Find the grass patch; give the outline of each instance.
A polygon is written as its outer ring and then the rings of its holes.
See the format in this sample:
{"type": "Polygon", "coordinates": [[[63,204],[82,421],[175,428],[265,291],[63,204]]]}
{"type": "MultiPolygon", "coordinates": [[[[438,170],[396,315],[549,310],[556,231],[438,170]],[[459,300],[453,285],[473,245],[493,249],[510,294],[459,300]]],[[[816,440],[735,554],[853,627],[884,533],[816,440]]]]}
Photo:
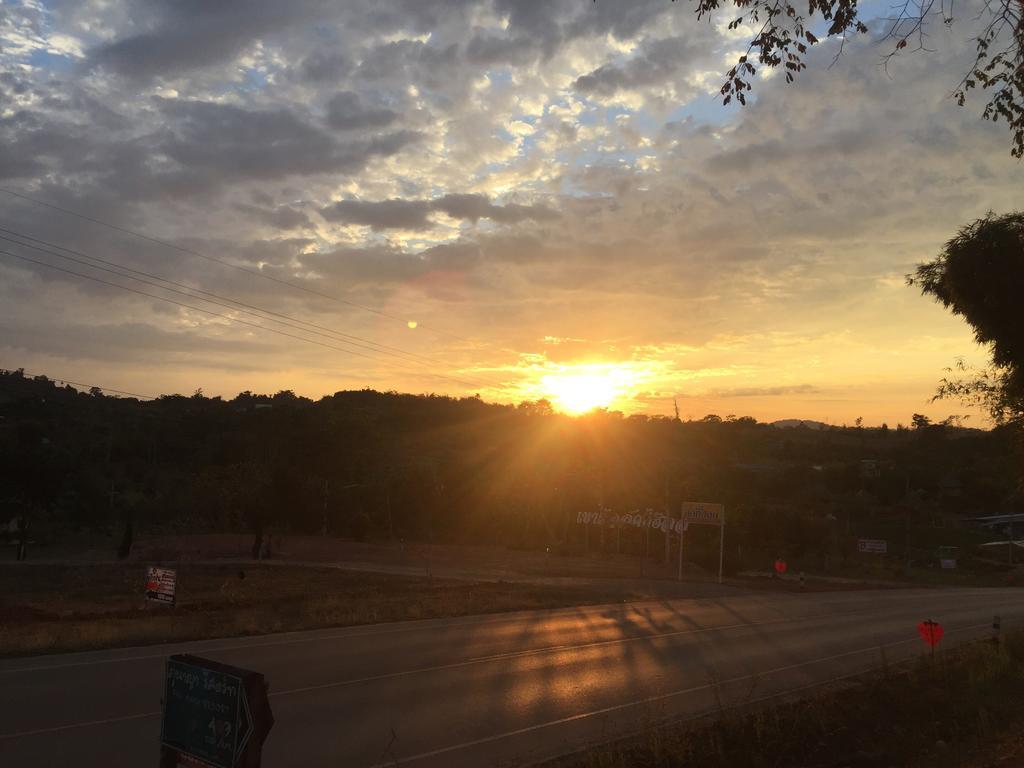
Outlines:
{"type": "Polygon", "coordinates": [[[701,720],[650,727],[639,735],[593,748],[546,764],[547,768],[760,768],[783,766],[802,768],[889,766],[1013,766],[1024,764],[1024,744],[1019,735],[1024,718],[1024,633],[1008,637],[1000,646],[987,641],[961,646],[937,655],[933,663],[925,658],[903,671],[866,677],[862,682],[821,693],[800,701],[763,706],[752,710],[732,709],[701,720]]]}
{"type": "Polygon", "coordinates": [[[623,593],[603,593],[590,589],[507,583],[478,583],[341,571],[337,569],[293,566],[237,566],[181,563],[178,567],[178,605],[173,608],[144,601],[145,566],[138,564],[115,565],[23,565],[0,567],[0,657],[72,651],[394,621],[591,604],[624,599],[623,593]]]}

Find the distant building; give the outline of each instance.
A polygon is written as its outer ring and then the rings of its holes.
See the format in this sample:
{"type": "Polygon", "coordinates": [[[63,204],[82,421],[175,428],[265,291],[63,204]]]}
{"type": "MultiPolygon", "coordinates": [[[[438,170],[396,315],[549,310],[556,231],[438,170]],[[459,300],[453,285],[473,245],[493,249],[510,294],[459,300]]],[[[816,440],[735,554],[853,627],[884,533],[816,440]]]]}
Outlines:
{"type": "Polygon", "coordinates": [[[1024,531],[1024,513],[1011,513],[1007,514],[993,515],[969,518],[965,518],[965,522],[981,528],[994,529],[1008,529],[1011,524],[1017,529],[1024,531]]]}
{"type": "Polygon", "coordinates": [[[952,476],[945,476],[939,483],[939,490],[942,495],[948,497],[958,497],[962,496],[962,484],[959,478],[952,476]]]}
{"type": "Polygon", "coordinates": [[[862,478],[869,479],[877,479],[880,475],[880,470],[878,461],[874,459],[862,459],[859,463],[859,473],[862,478]]]}

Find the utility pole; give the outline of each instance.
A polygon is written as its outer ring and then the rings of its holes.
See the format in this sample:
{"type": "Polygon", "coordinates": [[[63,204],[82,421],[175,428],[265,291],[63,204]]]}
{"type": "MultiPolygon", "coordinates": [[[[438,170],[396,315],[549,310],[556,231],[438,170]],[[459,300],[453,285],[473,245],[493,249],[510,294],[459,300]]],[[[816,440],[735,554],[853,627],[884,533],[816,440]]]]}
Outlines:
{"type": "Polygon", "coordinates": [[[720,528],[720,549],[719,564],[718,583],[723,584],[724,545],[725,515],[725,511],[723,506],[720,528]]]}
{"type": "MultiPolygon", "coordinates": [[[[683,560],[683,549],[685,530],[685,526],[680,525],[679,538],[678,564],[677,569],[677,581],[682,582],[683,560]]],[[[681,520],[682,515],[680,515],[681,520]]]]}
{"type": "Polygon", "coordinates": [[[907,507],[906,520],[906,533],[905,540],[906,558],[905,571],[908,578],[911,571],[911,521],[910,484],[909,471],[906,475],[905,488],[905,495],[907,507]]]}
{"type": "Polygon", "coordinates": [[[1008,562],[1010,567],[1012,568],[1014,564],[1013,553],[1013,549],[1015,545],[1014,536],[1014,518],[1011,513],[1009,521],[1009,532],[1008,555],[1008,562]]]}
{"type": "MultiPolygon", "coordinates": [[[[433,544],[433,505],[428,505],[427,518],[428,527],[427,572],[428,578],[432,580],[431,559],[431,552],[433,544]]],[[[434,501],[436,502],[437,498],[440,494],[440,486],[437,475],[437,466],[432,461],[429,465],[434,488],[434,501]]]]}
{"type": "Polygon", "coordinates": [[[653,519],[654,510],[648,507],[645,511],[643,520],[644,522],[645,537],[644,552],[642,563],[641,575],[646,577],[646,568],[650,555],[650,530],[653,519]]]}
{"type": "MultiPolygon", "coordinates": [[[[669,489],[669,473],[667,468],[664,474],[664,508],[666,517],[670,517],[671,513],[671,503],[669,489]]],[[[664,556],[664,562],[666,567],[670,567],[670,550],[671,544],[669,531],[663,529],[665,549],[664,556]]]]}
{"type": "Polygon", "coordinates": [[[386,506],[389,529],[389,539],[393,544],[394,538],[394,534],[392,513],[390,487],[390,480],[385,490],[386,502],[386,506]]]}
{"type": "Polygon", "coordinates": [[[329,481],[326,477],[324,480],[323,495],[322,527],[322,536],[326,538],[328,530],[328,510],[329,488],[329,481]]]}

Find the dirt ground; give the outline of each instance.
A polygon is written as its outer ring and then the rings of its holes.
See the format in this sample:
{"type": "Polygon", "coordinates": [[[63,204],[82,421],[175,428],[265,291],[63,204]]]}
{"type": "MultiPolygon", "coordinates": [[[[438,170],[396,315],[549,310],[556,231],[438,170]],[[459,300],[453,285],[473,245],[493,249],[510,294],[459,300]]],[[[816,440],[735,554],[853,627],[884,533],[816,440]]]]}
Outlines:
{"type": "MultiPolygon", "coordinates": [[[[662,589],[650,589],[649,596],[666,596],[665,584],[677,580],[677,563],[663,564],[661,548],[652,545],[651,557],[645,562],[634,557],[596,550],[584,556],[490,546],[393,542],[360,542],[329,537],[276,535],[271,538],[271,561],[305,564],[329,564],[366,572],[378,571],[412,576],[417,575],[481,581],[551,581],[592,580],[605,584],[616,580],[662,582],[662,589]]],[[[197,534],[138,537],[130,561],[149,563],[190,561],[251,560],[253,537],[238,534],[197,534]]],[[[767,573],[727,577],[724,583],[747,590],[794,591],[828,591],[899,586],[870,580],[807,578],[802,586],[794,573],[783,580],[768,579],[767,573]]],[[[30,549],[30,560],[53,562],[112,562],[117,541],[95,538],[76,543],[30,549]]],[[[683,581],[690,583],[717,583],[717,574],[706,572],[691,562],[683,562],[683,581]]],[[[0,561],[12,559],[9,552],[0,551],[0,561]]]]}
{"type": "Polygon", "coordinates": [[[344,571],[336,568],[231,564],[216,565],[184,562],[177,567],[177,604],[173,608],[144,600],[145,564],[10,564],[0,567],[0,655],[6,656],[81,650],[370,623],[610,602],[635,598],[628,590],[605,592],[591,588],[557,587],[524,583],[472,582],[344,571]]]}

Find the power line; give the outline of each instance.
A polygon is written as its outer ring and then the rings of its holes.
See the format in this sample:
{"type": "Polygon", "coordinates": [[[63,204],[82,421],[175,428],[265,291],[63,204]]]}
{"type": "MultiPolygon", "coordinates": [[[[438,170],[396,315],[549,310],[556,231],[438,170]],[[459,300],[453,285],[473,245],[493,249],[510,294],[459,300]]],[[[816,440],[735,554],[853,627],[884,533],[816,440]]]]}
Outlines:
{"type": "MultiPolygon", "coordinates": [[[[86,260],[71,257],[31,243],[0,235],[1,240],[48,254],[58,258],[122,277],[165,291],[205,302],[290,328],[305,333],[310,333],[345,344],[419,365],[439,365],[439,361],[398,348],[380,344],[371,340],[338,331],[257,306],[226,297],[120,264],[103,259],[1,227],[0,231],[14,234],[19,238],[44,244],[82,257],[86,260]],[[186,290],[178,290],[125,272],[141,275],[186,290]],[[108,265],[114,269],[96,265],[90,262],[108,265]],[[260,312],[276,317],[264,317],[260,312]]],[[[475,386],[496,387],[501,384],[480,379],[465,379],[475,386]]]]}
{"type": "MultiPolygon", "coordinates": [[[[325,328],[328,333],[312,330],[302,325],[310,325],[317,328],[321,326],[294,319],[298,325],[271,317],[265,317],[257,312],[239,308],[223,301],[293,320],[288,316],[221,296],[122,265],[59,246],[53,246],[80,255],[87,259],[112,266],[117,269],[111,269],[34,245],[0,235],[0,239],[20,246],[30,248],[75,263],[135,281],[162,290],[205,302],[266,321],[277,323],[293,330],[305,333],[309,333],[361,349],[396,358],[400,360],[422,366],[439,364],[439,362],[426,357],[395,348],[387,347],[363,338],[325,328]],[[117,270],[123,270],[152,277],[156,280],[183,287],[185,291],[167,287],[117,270]],[[195,295],[199,293],[217,297],[220,301],[195,295]],[[407,360],[394,352],[407,355],[413,359],[407,360]],[[349,337],[337,339],[335,335],[349,337]]],[[[466,378],[459,380],[472,386],[495,387],[503,385],[479,379],[466,378]]],[[[21,237],[39,242],[46,242],[16,233],[21,237]]],[[[256,326],[270,330],[266,326],[256,326]]],[[[0,228],[4,232],[12,231],[0,228]]]]}
{"type": "MultiPolygon", "coordinates": [[[[247,309],[254,310],[339,336],[372,345],[379,348],[421,359],[427,362],[436,363],[437,361],[423,355],[380,343],[363,337],[339,331],[291,316],[202,289],[177,281],[95,256],[0,226],[0,231],[22,239],[60,250],[92,261],[181,288],[196,294],[200,294],[231,303],[247,309]]],[[[67,258],[59,254],[0,235],[0,239],[54,255],[60,258],[67,258]]]]}
{"type": "Polygon", "coordinates": [[[146,395],[105,387],[77,382],[62,378],[56,378],[49,376],[27,372],[22,369],[12,370],[4,369],[0,369],[0,372],[8,375],[12,375],[20,372],[23,377],[35,379],[42,377],[55,384],[68,384],[89,389],[96,389],[121,395],[124,395],[144,400],[154,400],[158,397],[146,395]]]}
{"type": "MultiPolygon", "coordinates": [[[[289,338],[302,341],[356,356],[378,361],[375,357],[348,349],[271,328],[214,311],[143,291],[99,278],[70,270],[51,264],[0,249],[0,254],[58,271],[67,274],[172,304],[226,320],[280,335],[289,338]]],[[[436,377],[475,387],[473,383],[450,375],[434,373],[436,377]]],[[[418,373],[422,372],[402,367],[407,372],[418,373]]]]}
{"type": "MultiPolygon", "coordinates": [[[[8,189],[0,187],[1,192],[37,205],[43,206],[97,225],[132,236],[233,269],[332,301],[407,324],[408,320],[381,310],[354,302],[287,280],[204,254],[196,250],[158,239],[135,230],[127,228],[8,189]]],[[[417,326],[431,332],[464,341],[473,341],[466,337],[429,326],[417,326]]]]}

